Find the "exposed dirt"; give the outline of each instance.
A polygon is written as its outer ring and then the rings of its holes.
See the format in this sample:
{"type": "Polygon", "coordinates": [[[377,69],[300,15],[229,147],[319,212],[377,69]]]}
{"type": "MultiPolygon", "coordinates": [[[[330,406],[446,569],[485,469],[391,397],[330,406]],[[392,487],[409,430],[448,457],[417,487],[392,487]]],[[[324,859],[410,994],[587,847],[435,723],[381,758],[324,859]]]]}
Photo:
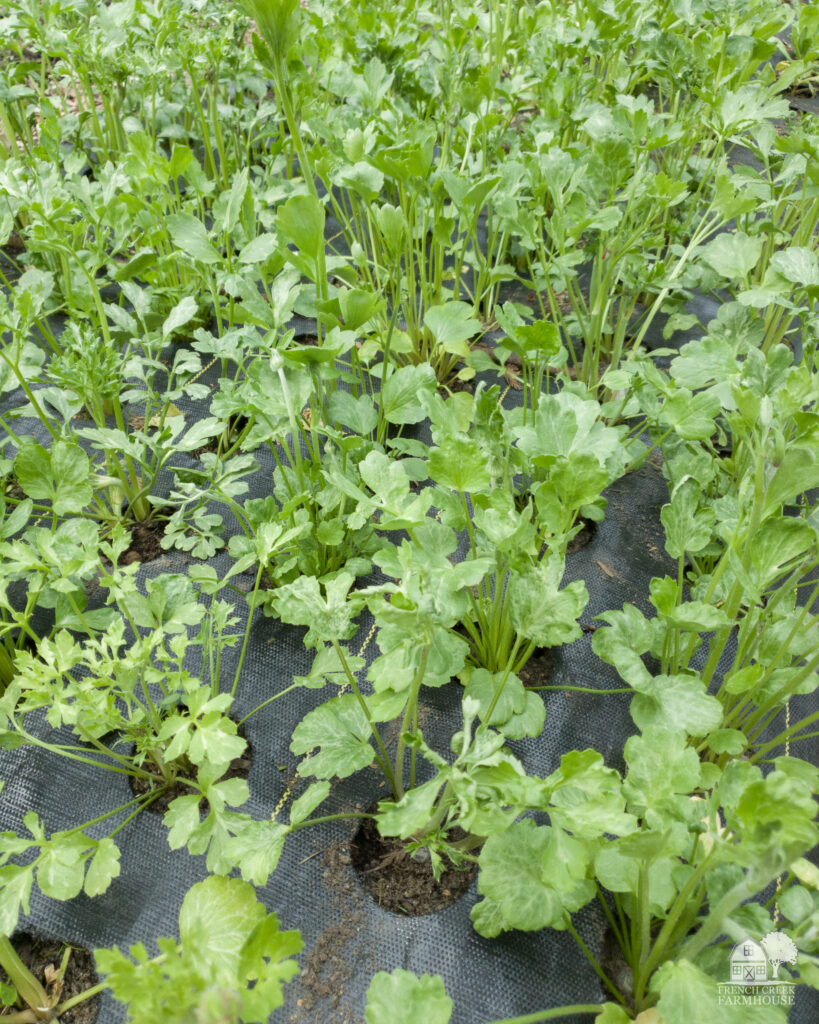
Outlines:
{"type": "Polygon", "coordinates": [[[567,547],[567,555],[580,550],[588,545],[596,533],[597,525],[594,521],[583,518],[581,518],[582,528],[578,533],[569,543],[567,547]]]}
{"type": "MultiPolygon", "coordinates": [[[[12,944],[23,962],[46,989],[49,995],[56,997],[56,1001],[64,1001],[96,985],[99,981],[91,952],[83,947],[72,946],[64,978],[60,982],[54,978],[59,970],[65,950],[69,944],[56,940],[36,938],[24,932],[12,937],[12,944]]],[[[60,1016],[60,1024],[92,1024],[97,1019],[99,1007],[99,997],[94,997],[70,1009],[60,1016]]],[[[8,980],[4,971],[0,967],[0,977],[4,982],[8,980]]]]}
{"type": "MultiPolygon", "coordinates": [[[[617,941],[611,928],[607,926],[604,936],[603,945],[600,956],[600,966],[630,1005],[633,999],[633,973],[617,941]]],[[[600,987],[607,999],[613,999],[612,994],[606,986],[600,981],[600,987]]]]}
{"type": "Polygon", "coordinates": [[[150,562],[155,560],[163,554],[161,540],[165,532],[166,525],[164,521],[156,520],[146,520],[134,524],[131,528],[131,544],[122,557],[122,564],[130,564],[137,561],[142,562],[150,562]]]}
{"type": "MultiPolygon", "coordinates": [[[[350,846],[352,864],[362,885],[379,906],[398,914],[419,916],[435,912],[452,904],[466,892],[477,872],[477,864],[472,864],[464,870],[451,868],[444,871],[439,881],[435,880],[429,861],[413,859],[400,840],[381,837],[373,819],[368,818],[363,821],[350,846]]],[[[454,830],[451,837],[455,841],[465,835],[461,830],[454,830]]]]}
{"type": "Polygon", "coordinates": [[[354,1012],[345,997],[347,983],[359,972],[371,976],[384,966],[376,961],[376,951],[367,940],[367,909],[364,898],[350,870],[351,859],[347,841],[338,841],[324,851],[321,858],[323,887],[327,895],[330,908],[340,913],[341,920],[320,932],[312,947],[302,960],[300,973],[296,981],[298,996],[296,1003],[300,1011],[287,1018],[289,1024],[360,1024],[360,1013],[354,1012]]]}
{"type": "Polygon", "coordinates": [[[517,675],[525,687],[536,688],[547,684],[549,679],[553,663],[551,654],[548,648],[536,648],[529,660],[517,675]]]}
{"type": "MultiPolygon", "coordinates": [[[[243,754],[233,759],[221,781],[234,778],[247,779],[252,764],[253,756],[253,749],[245,734],[244,728],[240,726],[238,730],[238,735],[245,739],[248,744],[243,754]]],[[[179,796],[189,795],[196,791],[181,783],[176,783],[150,804],[147,811],[157,814],[164,814],[168,809],[171,802],[179,796]]],[[[129,776],[129,784],[134,795],[140,796],[149,792],[152,788],[150,781],[145,779],[129,776]]],[[[200,803],[200,809],[204,812],[208,807],[207,801],[203,799],[200,803]]]]}
{"type": "Polygon", "coordinates": [[[451,394],[463,392],[465,393],[474,394],[475,390],[475,380],[464,380],[453,377],[440,385],[438,390],[440,395],[445,399],[451,394]]]}

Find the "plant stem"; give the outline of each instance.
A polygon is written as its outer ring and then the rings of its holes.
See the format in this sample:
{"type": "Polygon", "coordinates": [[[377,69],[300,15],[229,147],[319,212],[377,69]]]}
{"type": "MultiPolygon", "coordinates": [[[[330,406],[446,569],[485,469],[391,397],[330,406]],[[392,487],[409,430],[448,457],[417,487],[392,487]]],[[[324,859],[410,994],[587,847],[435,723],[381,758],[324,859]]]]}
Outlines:
{"type": "Polygon", "coordinates": [[[33,1020],[42,1021],[48,1021],[54,1019],[54,1015],[47,993],[40,983],[22,961],[14,948],[9,937],[3,935],[0,939],[0,964],[20,997],[27,1004],[34,1016],[33,1020]]]}
{"type": "Polygon", "coordinates": [[[247,625],[245,631],[242,647],[231,691],[231,696],[235,696],[238,686],[240,676],[247,650],[248,644],[253,618],[255,612],[261,578],[265,566],[260,562],[258,569],[249,608],[247,625]]]}
{"type": "MultiPolygon", "coordinates": [[[[615,985],[608,977],[574,927],[571,922],[570,916],[566,913],[564,916],[564,922],[566,927],[586,957],[597,974],[619,1003],[625,1006],[626,1002],[615,985]]],[[[595,1009],[595,1013],[599,1011],[599,1006],[595,1009]]]]}
{"type": "Polygon", "coordinates": [[[541,1011],[526,1015],[490,1022],[488,1024],[536,1024],[543,1021],[554,1020],[564,1016],[570,1016],[588,1014],[598,1015],[602,1009],[602,1003],[594,1004],[577,1004],[541,1011]]]}
{"type": "Polygon", "coordinates": [[[394,796],[398,799],[396,781],[393,769],[390,763],[386,748],[379,731],[371,716],[369,708],[361,692],[356,679],[350,669],[341,647],[337,641],[333,639],[332,644],[334,648],[352,689],[364,713],[375,738],[380,752],[376,754],[376,759],[383,770],[394,796]]]}
{"type": "Polygon", "coordinates": [[[401,728],[401,733],[398,740],[395,764],[395,778],[397,789],[396,799],[400,800],[404,796],[403,775],[403,767],[404,753],[406,744],[405,735],[409,728],[410,722],[417,708],[418,695],[425,675],[429,652],[429,644],[423,648],[419,667],[411,686],[410,695],[406,705],[401,728]]]}
{"type": "Polygon", "coordinates": [[[294,832],[311,825],[326,823],[339,820],[352,819],[374,818],[375,815],[363,812],[342,812],[340,813],[314,818],[304,820],[288,827],[288,832],[294,832]]]}

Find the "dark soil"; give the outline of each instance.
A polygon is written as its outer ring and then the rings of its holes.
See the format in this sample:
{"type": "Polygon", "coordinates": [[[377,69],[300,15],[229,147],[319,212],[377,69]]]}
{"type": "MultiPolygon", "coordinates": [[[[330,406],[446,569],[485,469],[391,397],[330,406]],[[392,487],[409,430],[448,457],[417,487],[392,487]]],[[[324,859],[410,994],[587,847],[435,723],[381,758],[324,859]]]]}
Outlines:
{"type": "Polygon", "coordinates": [[[552,658],[548,648],[536,648],[529,660],[519,672],[518,676],[525,687],[536,688],[547,684],[552,668],[552,658]]]}
{"type": "Polygon", "coordinates": [[[323,889],[328,911],[337,921],[324,928],[302,960],[300,973],[295,981],[298,1011],[288,1018],[288,1024],[360,1024],[360,1014],[350,1007],[347,986],[359,972],[371,976],[386,966],[377,960],[378,949],[372,944],[367,927],[367,903],[350,869],[351,859],[348,842],[339,841],[326,848],[321,855],[323,889]]]}
{"type": "MultiPolygon", "coordinates": [[[[36,938],[26,933],[13,936],[12,944],[24,963],[45,988],[50,996],[57,996],[56,1001],[64,1001],[96,985],[99,981],[91,952],[83,947],[72,946],[63,982],[49,983],[49,979],[59,970],[65,950],[69,944],[54,940],[36,938]]],[[[92,1024],[97,1018],[99,1007],[99,997],[94,997],[73,1007],[60,1016],[60,1024],[92,1024]]],[[[8,981],[6,974],[0,967],[0,979],[8,981]]]]}
{"type": "Polygon", "coordinates": [[[122,557],[122,564],[130,564],[137,561],[142,562],[150,562],[155,560],[163,554],[161,540],[165,532],[166,525],[164,521],[156,520],[139,521],[131,527],[131,544],[122,557]]]}
{"type": "MultiPolygon", "coordinates": [[[[399,840],[381,837],[374,819],[366,818],[352,841],[350,849],[352,865],[362,885],[379,906],[394,913],[415,916],[426,915],[447,907],[465,894],[477,872],[477,864],[472,864],[464,870],[449,868],[443,872],[439,881],[435,880],[429,860],[415,860],[399,840]]],[[[463,838],[465,833],[458,829],[451,833],[451,840],[463,838]]]]}
{"type": "MultiPolygon", "coordinates": [[[[249,743],[243,754],[233,759],[221,781],[234,778],[247,779],[253,759],[253,749],[245,734],[244,728],[240,726],[237,734],[249,743]]],[[[196,791],[181,783],[176,783],[148,806],[147,810],[152,813],[164,815],[168,809],[171,802],[179,796],[189,795],[196,791]]],[[[149,792],[152,787],[150,781],[139,777],[129,776],[129,784],[134,795],[140,796],[149,792]]],[[[204,812],[209,807],[204,797],[200,804],[200,809],[204,812]]]]}
{"type": "Polygon", "coordinates": [[[582,523],[581,529],[569,543],[566,550],[568,555],[578,551],[587,546],[591,541],[596,533],[597,525],[594,521],[583,518],[578,521],[582,523]]]}
{"type": "Polygon", "coordinates": [[[439,393],[445,400],[451,394],[462,392],[474,394],[475,390],[475,380],[464,380],[454,377],[439,386],[439,393]]]}
{"type": "MultiPolygon", "coordinates": [[[[607,926],[604,936],[600,959],[600,966],[630,1006],[633,999],[633,973],[617,941],[611,928],[607,926]]],[[[606,998],[611,1000],[612,994],[601,980],[600,986],[606,998]]]]}

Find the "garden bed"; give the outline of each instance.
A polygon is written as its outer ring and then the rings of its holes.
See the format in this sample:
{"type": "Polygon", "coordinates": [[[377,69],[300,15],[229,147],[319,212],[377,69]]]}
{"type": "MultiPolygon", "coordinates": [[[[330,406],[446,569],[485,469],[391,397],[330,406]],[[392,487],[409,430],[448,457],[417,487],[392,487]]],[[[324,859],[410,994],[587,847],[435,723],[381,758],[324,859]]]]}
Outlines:
{"type": "Polygon", "coordinates": [[[819,243],[816,10],[764,0],[738,5],[472,3],[364,5],[278,0],[173,0],[162,8],[73,4],[32,14],[15,2],[3,20],[5,92],[0,101],[0,423],[3,517],[0,521],[0,968],[0,1020],[105,1021],[285,1021],[290,1024],[519,1024],[558,1019],[607,1024],[809,1024],[819,1007],[818,735],[819,243]],[[93,949],[98,975],[74,988],[58,974],[64,942],[93,949]],[[29,975],[12,950],[23,931],[55,941],[45,976],[29,975]]]}

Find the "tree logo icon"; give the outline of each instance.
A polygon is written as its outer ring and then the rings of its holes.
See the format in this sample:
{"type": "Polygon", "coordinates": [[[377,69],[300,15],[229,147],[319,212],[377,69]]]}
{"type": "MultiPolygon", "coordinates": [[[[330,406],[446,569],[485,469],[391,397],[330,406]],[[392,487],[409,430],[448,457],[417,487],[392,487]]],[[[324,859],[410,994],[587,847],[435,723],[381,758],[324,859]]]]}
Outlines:
{"type": "Polygon", "coordinates": [[[771,969],[771,981],[779,981],[779,967],[785,963],[793,965],[797,963],[798,953],[797,946],[791,938],[782,932],[778,931],[768,932],[760,942],[771,969]]]}

